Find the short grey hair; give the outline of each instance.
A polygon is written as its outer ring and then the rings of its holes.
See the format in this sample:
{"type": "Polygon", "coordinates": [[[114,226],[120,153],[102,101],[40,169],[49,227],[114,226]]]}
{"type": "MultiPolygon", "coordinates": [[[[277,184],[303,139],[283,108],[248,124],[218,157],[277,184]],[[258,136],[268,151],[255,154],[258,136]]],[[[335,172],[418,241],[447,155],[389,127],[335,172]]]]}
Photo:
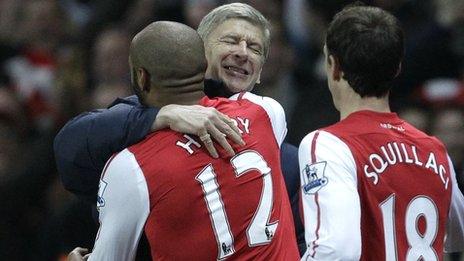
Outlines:
{"type": "Polygon", "coordinates": [[[231,4],[221,5],[210,12],[204,17],[198,27],[197,31],[205,43],[207,42],[207,38],[214,29],[225,21],[231,19],[237,18],[238,19],[243,19],[253,24],[258,26],[262,29],[264,36],[264,58],[267,58],[269,52],[270,44],[270,29],[271,27],[269,21],[257,10],[251,6],[243,3],[233,3],[231,4]]]}

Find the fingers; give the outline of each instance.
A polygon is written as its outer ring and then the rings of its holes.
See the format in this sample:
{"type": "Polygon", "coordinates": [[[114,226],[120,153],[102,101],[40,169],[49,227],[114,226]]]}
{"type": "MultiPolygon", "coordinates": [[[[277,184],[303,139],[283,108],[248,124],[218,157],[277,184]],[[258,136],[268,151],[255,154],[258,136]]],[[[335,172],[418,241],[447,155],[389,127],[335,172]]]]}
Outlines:
{"type": "Polygon", "coordinates": [[[241,136],[240,129],[236,125],[229,117],[213,108],[208,108],[209,115],[207,119],[204,123],[204,129],[201,130],[199,135],[200,139],[203,143],[213,158],[218,158],[219,156],[213,142],[214,141],[216,142],[224,149],[228,156],[234,156],[235,152],[229,142],[226,138],[230,139],[235,143],[239,145],[244,145],[245,143],[241,136]]]}
{"type": "Polygon", "coordinates": [[[87,253],[89,254],[86,254],[83,258],[84,261],[88,260],[88,258],[89,258],[91,253],[87,253]]]}
{"type": "Polygon", "coordinates": [[[76,247],[72,252],[78,253],[82,255],[87,253],[88,251],[88,249],[86,248],[76,247]]]}
{"type": "Polygon", "coordinates": [[[157,118],[159,117],[161,122],[170,122],[169,127],[174,130],[179,132],[198,135],[211,156],[215,158],[219,157],[218,151],[216,149],[213,142],[217,142],[225,151],[230,156],[236,155],[229,141],[243,146],[245,144],[241,136],[241,132],[234,121],[224,114],[211,107],[205,107],[197,105],[192,106],[181,106],[173,107],[165,106],[162,113],[160,109],[162,116],[158,115],[157,118]],[[163,117],[167,120],[162,121],[163,117]]]}
{"type": "Polygon", "coordinates": [[[221,147],[223,147],[226,152],[229,156],[234,156],[235,154],[235,152],[232,147],[229,143],[226,138],[226,134],[225,134],[218,130],[215,126],[211,126],[209,130],[209,134],[210,132],[212,137],[221,147]]]}
{"type": "MultiPolygon", "coordinates": [[[[83,255],[89,252],[88,251],[88,249],[79,247],[77,247],[71,251],[68,256],[67,260],[70,261],[75,261],[86,260],[84,256],[83,258],[83,255]]],[[[88,253],[87,255],[85,256],[89,255],[88,253]]]]}
{"type": "Polygon", "coordinates": [[[208,122],[206,124],[206,131],[204,135],[200,135],[200,139],[205,145],[212,156],[216,159],[217,152],[212,141],[216,142],[224,149],[228,156],[234,156],[235,152],[226,137],[234,137],[236,141],[240,146],[245,144],[238,129],[230,119],[226,116],[221,113],[219,113],[218,121],[212,122],[214,123],[208,122]],[[238,131],[233,130],[226,121],[231,123],[238,131]],[[225,134],[224,132],[228,133],[229,135],[225,134]],[[217,126],[223,126],[218,128],[217,126]]]}
{"type": "Polygon", "coordinates": [[[229,117],[222,113],[218,112],[223,124],[218,124],[218,129],[223,133],[230,139],[235,143],[242,146],[246,144],[245,143],[242,138],[240,130],[236,125],[229,117]]]}
{"type": "Polygon", "coordinates": [[[210,136],[211,135],[206,132],[203,133],[205,134],[199,135],[200,139],[204,145],[205,147],[213,158],[218,158],[219,156],[213,144],[213,142],[210,136]]]}

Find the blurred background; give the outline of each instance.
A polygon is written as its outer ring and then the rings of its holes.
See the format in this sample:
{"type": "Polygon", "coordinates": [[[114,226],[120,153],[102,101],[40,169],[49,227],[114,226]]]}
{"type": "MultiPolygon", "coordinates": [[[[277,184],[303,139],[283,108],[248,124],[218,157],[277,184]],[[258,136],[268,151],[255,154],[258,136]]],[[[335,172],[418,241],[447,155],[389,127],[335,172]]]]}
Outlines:
{"type": "MultiPolygon", "coordinates": [[[[65,260],[66,254],[76,246],[92,247],[97,228],[91,214],[91,208],[78,200],[62,188],[54,163],[52,141],[57,132],[69,119],[84,111],[106,107],[117,97],[124,97],[131,94],[128,64],[128,50],[131,37],[149,23],[156,20],[171,20],[185,23],[196,28],[204,15],[217,6],[229,2],[215,0],[0,0],[0,256],[2,260],[65,260]]],[[[441,139],[445,143],[454,162],[461,188],[464,180],[464,0],[373,0],[363,2],[381,7],[394,13],[402,23],[406,36],[406,54],[401,75],[394,85],[391,101],[392,108],[418,128],[441,139]]],[[[283,105],[286,111],[289,131],[287,140],[297,146],[306,133],[338,121],[338,115],[333,106],[324,75],[322,51],[325,30],[333,15],[351,0],[252,0],[246,2],[262,12],[273,24],[270,56],[264,66],[260,83],[253,92],[275,98],[283,105]]],[[[458,256],[448,257],[460,261],[458,256]]]]}

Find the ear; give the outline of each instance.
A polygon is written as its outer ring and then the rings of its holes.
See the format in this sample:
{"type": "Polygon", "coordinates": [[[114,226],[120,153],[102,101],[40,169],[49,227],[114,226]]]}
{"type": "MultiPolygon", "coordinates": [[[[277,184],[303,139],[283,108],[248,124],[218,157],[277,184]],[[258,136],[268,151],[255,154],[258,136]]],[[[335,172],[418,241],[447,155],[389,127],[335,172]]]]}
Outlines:
{"type": "Polygon", "coordinates": [[[140,68],[137,69],[137,83],[140,88],[143,92],[149,92],[150,90],[150,77],[148,73],[145,69],[140,67],[140,68]]]}
{"type": "Polygon", "coordinates": [[[341,70],[340,65],[338,60],[335,56],[331,55],[329,55],[328,58],[328,62],[329,70],[333,77],[333,78],[335,81],[339,81],[341,78],[343,73],[341,70]]]}

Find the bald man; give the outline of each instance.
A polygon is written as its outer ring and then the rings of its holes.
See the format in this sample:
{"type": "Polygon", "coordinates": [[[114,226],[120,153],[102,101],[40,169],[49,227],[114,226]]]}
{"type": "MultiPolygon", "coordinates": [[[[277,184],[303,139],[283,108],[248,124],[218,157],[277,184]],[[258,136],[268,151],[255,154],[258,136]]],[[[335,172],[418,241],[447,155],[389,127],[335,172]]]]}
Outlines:
{"type": "Polygon", "coordinates": [[[153,259],[180,260],[213,260],[231,257],[249,260],[299,260],[291,210],[279,164],[279,148],[286,134],[285,116],[282,107],[274,100],[247,93],[236,94],[229,99],[222,98],[212,99],[204,98],[203,85],[206,63],[202,41],[196,31],[187,26],[172,22],[154,22],[135,36],[131,44],[129,59],[134,90],[142,103],[148,106],[162,106],[173,103],[184,104],[199,104],[215,108],[230,117],[238,126],[246,143],[243,147],[235,148],[237,155],[233,157],[217,158],[211,156],[200,142],[213,143],[208,133],[198,137],[167,130],[155,132],[141,142],[118,153],[108,161],[101,176],[97,204],[100,216],[100,228],[90,260],[133,260],[141,234],[144,230],[149,242],[153,259]]]}

